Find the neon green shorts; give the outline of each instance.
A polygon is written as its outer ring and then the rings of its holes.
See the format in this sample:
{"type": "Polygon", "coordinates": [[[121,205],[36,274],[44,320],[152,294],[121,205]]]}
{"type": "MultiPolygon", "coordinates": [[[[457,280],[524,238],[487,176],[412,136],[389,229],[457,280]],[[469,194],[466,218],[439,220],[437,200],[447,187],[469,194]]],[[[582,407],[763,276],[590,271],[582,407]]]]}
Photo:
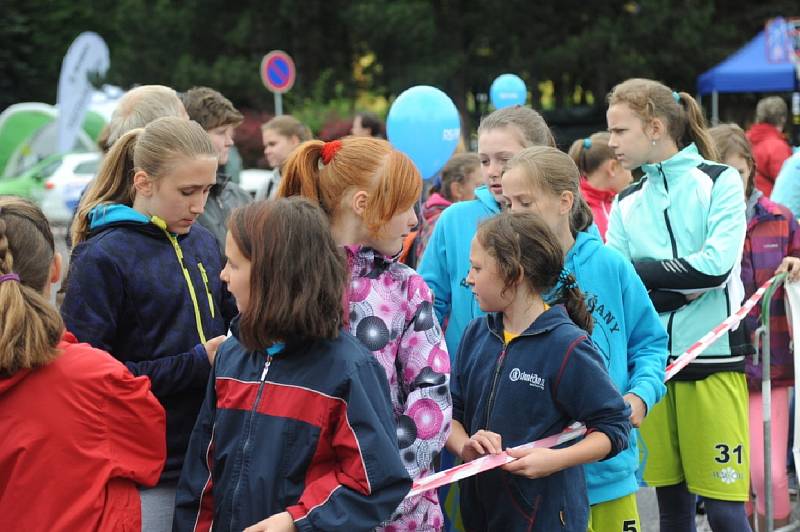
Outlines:
{"type": "Polygon", "coordinates": [[[588,532],[641,532],[637,503],[636,498],[636,494],[633,493],[614,500],[596,504],[591,506],[589,519],[588,532]]]}
{"type": "Polygon", "coordinates": [[[714,499],[730,501],[747,501],[749,497],[749,445],[748,422],[748,393],[744,373],[722,372],[697,381],[676,381],[667,383],[667,395],[652,410],[643,422],[640,432],[646,447],[640,453],[644,461],[644,480],[651,486],[658,487],[674,485],[685,481],[690,492],[714,499]]]}

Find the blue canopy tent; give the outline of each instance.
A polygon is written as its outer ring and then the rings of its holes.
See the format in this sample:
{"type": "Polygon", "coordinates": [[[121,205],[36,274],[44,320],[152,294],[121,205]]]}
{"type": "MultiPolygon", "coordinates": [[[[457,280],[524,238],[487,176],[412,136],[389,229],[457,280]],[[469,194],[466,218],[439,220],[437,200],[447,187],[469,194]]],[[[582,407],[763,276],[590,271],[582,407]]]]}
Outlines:
{"type": "Polygon", "coordinates": [[[765,32],[761,32],[735,53],[698,77],[697,84],[699,95],[712,94],[712,124],[718,123],[718,96],[719,92],[730,93],[757,92],[787,92],[795,90],[798,86],[798,76],[792,61],[776,62],[769,62],[767,56],[767,43],[765,32]]]}

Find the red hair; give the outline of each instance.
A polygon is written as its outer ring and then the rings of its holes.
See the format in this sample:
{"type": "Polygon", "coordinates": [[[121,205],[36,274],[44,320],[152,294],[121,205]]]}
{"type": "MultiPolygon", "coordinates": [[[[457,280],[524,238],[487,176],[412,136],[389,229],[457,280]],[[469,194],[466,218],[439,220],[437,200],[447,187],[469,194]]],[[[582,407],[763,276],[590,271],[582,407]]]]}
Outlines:
{"type": "Polygon", "coordinates": [[[318,203],[331,218],[339,209],[346,193],[353,189],[367,191],[368,197],[364,220],[370,232],[375,233],[396,214],[410,208],[419,197],[422,189],[422,181],[420,173],[409,157],[394,148],[385,140],[367,137],[348,137],[331,143],[314,140],[303,143],[294,150],[283,167],[278,197],[303,196],[318,203]]]}

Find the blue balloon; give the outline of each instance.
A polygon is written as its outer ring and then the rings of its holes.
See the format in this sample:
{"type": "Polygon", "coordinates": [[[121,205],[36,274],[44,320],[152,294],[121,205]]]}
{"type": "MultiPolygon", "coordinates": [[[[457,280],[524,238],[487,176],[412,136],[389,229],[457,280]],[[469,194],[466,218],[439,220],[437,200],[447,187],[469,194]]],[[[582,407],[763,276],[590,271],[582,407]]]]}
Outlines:
{"type": "Polygon", "coordinates": [[[451,99],[439,89],[429,86],[416,86],[403,91],[391,106],[387,119],[387,137],[394,147],[409,156],[418,168],[424,179],[430,179],[442,168],[452,155],[460,138],[460,119],[458,111],[451,99]]]}
{"type": "Polygon", "coordinates": [[[514,74],[502,74],[493,81],[490,88],[490,96],[491,102],[496,109],[500,109],[506,107],[514,105],[525,105],[527,98],[527,89],[523,80],[514,74]]]}

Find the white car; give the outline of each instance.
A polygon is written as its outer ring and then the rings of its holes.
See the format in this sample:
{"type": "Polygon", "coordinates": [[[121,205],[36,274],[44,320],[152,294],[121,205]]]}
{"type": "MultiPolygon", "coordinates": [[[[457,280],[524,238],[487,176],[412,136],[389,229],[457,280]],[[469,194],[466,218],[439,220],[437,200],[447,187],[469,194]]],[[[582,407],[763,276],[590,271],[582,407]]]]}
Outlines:
{"type": "Polygon", "coordinates": [[[99,168],[102,157],[101,153],[91,152],[89,153],[77,153],[65,155],[60,164],[50,176],[45,179],[41,207],[51,224],[60,225],[65,225],[69,223],[77,206],[84,189],[95,176],[99,168]]]}
{"type": "Polygon", "coordinates": [[[252,169],[242,169],[239,175],[239,183],[240,187],[250,194],[254,199],[258,192],[274,179],[274,170],[252,169]]]}

